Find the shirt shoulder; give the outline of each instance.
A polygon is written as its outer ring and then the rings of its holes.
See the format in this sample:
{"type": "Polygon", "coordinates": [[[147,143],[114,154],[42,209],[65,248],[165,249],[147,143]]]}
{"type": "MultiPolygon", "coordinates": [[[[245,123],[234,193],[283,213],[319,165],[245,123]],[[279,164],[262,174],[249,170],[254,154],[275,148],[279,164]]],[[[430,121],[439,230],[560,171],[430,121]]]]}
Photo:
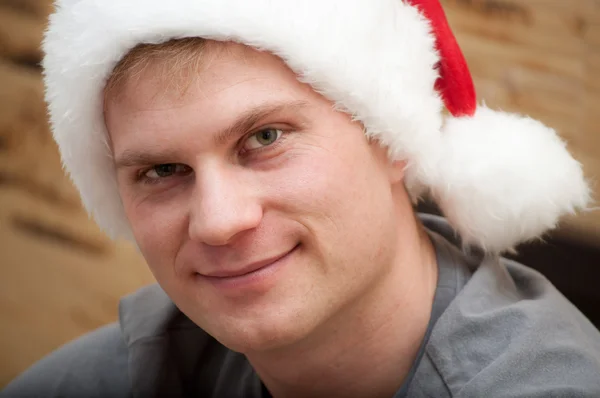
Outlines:
{"type": "Polygon", "coordinates": [[[562,295],[547,279],[536,271],[515,262],[503,259],[486,258],[439,319],[432,333],[423,359],[413,385],[415,396],[428,396],[428,385],[435,386],[436,392],[430,396],[465,397],[497,396],[510,397],[600,397],[600,333],[583,314],[562,295]],[[438,384],[431,381],[434,374],[438,384]]]}
{"type": "Polygon", "coordinates": [[[2,398],[16,397],[25,398],[43,397],[56,398],[103,397],[126,398],[131,397],[131,392],[128,374],[128,357],[127,348],[123,340],[119,326],[115,324],[110,324],[69,343],[39,361],[10,383],[0,394],[2,398]]]}
{"type": "Polygon", "coordinates": [[[232,351],[221,344],[183,314],[158,285],[150,285],[123,299],[120,306],[120,322],[124,340],[129,350],[129,376],[135,397],[184,397],[191,396],[208,397],[260,397],[262,393],[262,386],[259,379],[244,355],[232,351]]]}

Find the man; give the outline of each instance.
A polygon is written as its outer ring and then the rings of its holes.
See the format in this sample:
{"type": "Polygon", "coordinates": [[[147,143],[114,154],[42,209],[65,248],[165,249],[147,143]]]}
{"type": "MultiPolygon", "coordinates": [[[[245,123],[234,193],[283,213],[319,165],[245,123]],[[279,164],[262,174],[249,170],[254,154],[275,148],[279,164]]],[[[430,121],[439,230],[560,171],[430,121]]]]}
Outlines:
{"type": "Polygon", "coordinates": [[[499,257],[500,253],[553,227],[562,215],[588,205],[589,192],[579,166],[554,131],[533,120],[477,107],[469,72],[437,1],[363,0],[338,1],[144,0],[59,0],[44,43],[47,92],[54,134],[66,167],[98,223],[113,236],[127,236],[137,243],[158,283],[123,300],[119,325],[110,325],[56,351],[9,385],[4,396],[141,397],[600,397],[600,336],[592,324],[537,272],[499,257]],[[412,202],[427,193],[436,200],[449,220],[413,214],[412,202]],[[442,102],[453,116],[442,121],[442,102]]]}

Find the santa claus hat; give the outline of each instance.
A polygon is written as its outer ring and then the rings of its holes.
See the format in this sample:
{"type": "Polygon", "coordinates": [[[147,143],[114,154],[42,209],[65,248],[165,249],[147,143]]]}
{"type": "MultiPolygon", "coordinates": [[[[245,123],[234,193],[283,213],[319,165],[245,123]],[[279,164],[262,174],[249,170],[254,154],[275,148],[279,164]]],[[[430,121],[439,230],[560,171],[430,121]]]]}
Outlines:
{"type": "Polygon", "coordinates": [[[589,191],[580,165],[567,151],[564,143],[553,130],[532,119],[477,106],[475,92],[469,70],[437,0],[58,0],[43,43],[45,79],[52,129],[66,169],[80,192],[84,204],[102,228],[114,237],[132,237],[119,196],[103,116],[103,88],[114,67],[132,48],[141,43],[159,43],[178,38],[193,37],[239,42],[277,55],[305,82],[363,124],[367,135],[378,140],[389,149],[390,158],[408,161],[406,185],[414,199],[428,192],[465,242],[496,253],[533,238],[556,226],[561,216],[585,207],[589,200],[589,191]],[[443,118],[444,104],[452,116],[443,118]]]}

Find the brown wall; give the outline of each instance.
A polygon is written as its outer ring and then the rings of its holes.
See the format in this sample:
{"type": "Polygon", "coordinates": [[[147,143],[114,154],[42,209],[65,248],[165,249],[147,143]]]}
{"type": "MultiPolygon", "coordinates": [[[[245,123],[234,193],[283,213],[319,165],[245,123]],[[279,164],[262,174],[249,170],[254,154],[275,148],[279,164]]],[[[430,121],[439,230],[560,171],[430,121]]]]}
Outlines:
{"type": "Polygon", "coordinates": [[[40,68],[36,66],[40,59],[39,43],[44,25],[49,2],[41,0],[0,1],[0,359],[0,387],[39,358],[70,339],[116,319],[118,298],[153,280],[140,257],[133,248],[123,244],[113,244],[95,227],[81,207],[77,193],[62,172],[59,157],[47,127],[40,68]]]}
{"type": "MultiPolygon", "coordinates": [[[[40,70],[37,65],[41,57],[39,44],[50,4],[48,0],[0,0],[0,359],[0,386],[57,346],[85,332],[116,319],[116,310],[119,297],[154,280],[133,248],[123,243],[111,243],[88,219],[80,205],[77,194],[62,172],[58,155],[47,127],[40,70]]],[[[600,177],[600,135],[596,126],[600,123],[600,38],[600,1],[594,0],[442,0],[472,68],[480,96],[491,106],[528,113],[559,129],[584,165],[589,177],[600,177]]],[[[564,235],[600,246],[600,216],[595,212],[572,220],[561,229],[564,235]]]]}

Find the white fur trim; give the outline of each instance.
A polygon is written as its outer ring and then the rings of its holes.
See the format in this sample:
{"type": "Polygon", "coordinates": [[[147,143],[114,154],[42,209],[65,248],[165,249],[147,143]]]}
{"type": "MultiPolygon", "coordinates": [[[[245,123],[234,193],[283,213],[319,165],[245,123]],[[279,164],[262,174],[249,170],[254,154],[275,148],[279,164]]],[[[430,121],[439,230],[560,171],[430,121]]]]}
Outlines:
{"type": "Polygon", "coordinates": [[[101,227],[114,237],[131,235],[116,188],[110,152],[105,143],[106,132],[102,112],[102,90],[107,78],[118,61],[137,44],[162,42],[174,38],[196,36],[221,40],[234,40],[278,54],[308,84],[364,123],[369,135],[376,137],[389,147],[395,158],[417,159],[421,148],[439,134],[441,102],[433,88],[437,75],[433,67],[438,60],[428,23],[415,8],[397,0],[346,0],[342,2],[326,0],[252,0],[58,0],[56,13],[51,16],[43,47],[46,54],[44,62],[47,97],[54,136],[61,151],[64,165],[81,194],[83,202],[101,227]]]}
{"type": "Polygon", "coordinates": [[[495,111],[482,107],[471,117],[449,119],[443,131],[443,154],[436,179],[429,182],[433,196],[450,222],[457,230],[466,244],[474,244],[492,252],[505,250],[525,241],[538,237],[547,230],[555,227],[562,215],[586,207],[590,199],[590,192],[584,178],[580,164],[572,158],[565,148],[565,144],[553,130],[532,119],[495,111]]]}
{"type": "MultiPolygon", "coordinates": [[[[119,60],[138,43],[161,43],[170,39],[195,36],[218,40],[232,40],[272,52],[282,58],[300,78],[365,125],[367,135],[376,139],[389,148],[391,158],[407,160],[407,186],[413,198],[418,196],[428,182],[435,182],[435,191],[444,203],[466,203],[475,214],[486,214],[473,207],[498,205],[496,214],[504,215],[522,207],[521,202],[531,203],[545,200],[548,189],[539,192],[529,187],[524,199],[517,194],[487,203],[475,201],[492,199],[484,195],[473,196],[473,201],[461,200],[464,194],[452,189],[458,198],[440,192],[440,179],[446,175],[438,170],[447,142],[440,134],[442,102],[433,87],[437,74],[434,68],[438,58],[428,21],[413,7],[400,0],[168,0],[58,0],[43,43],[46,92],[53,134],[60,150],[65,168],[79,190],[84,204],[100,226],[113,237],[132,237],[119,196],[103,118],[102,93],[106,80],[119,60]]],[[[496,242],[501,224],[489,226],[493,233],[480,233],[488,218],[482,218],[476,229],[480,243],[495,249],[531,234],[515,234],[513,226],[507,227],[511,237],[496,242]]],[[[484,156],[488,160],[494,153],[486,149],[475,149],[468,157],[484,156]]],[[[507,154],[501,154],[499,160],[493,161],[499,174],[507,154]]],[[[468,183],[458,180],[470,189],[486,178],[468,183]]],[[[544,163],[533,158],[538,155],[530,153],[532,164],[544,163]]],[[[450,215],[465,213],[454,206],[450,215]]],[[[507,183],[502,185],[511,193],[517,191],[507,183]]],[[[461,162],[454,166],[457,176],[461,162]]],[[[541,232],[539,224],[531,230],[541,232]]],[[[506,164],[509,175],[513,166],[506,164]]],[[[536,214],[532,220],[545,217],[536,214]]]]}

